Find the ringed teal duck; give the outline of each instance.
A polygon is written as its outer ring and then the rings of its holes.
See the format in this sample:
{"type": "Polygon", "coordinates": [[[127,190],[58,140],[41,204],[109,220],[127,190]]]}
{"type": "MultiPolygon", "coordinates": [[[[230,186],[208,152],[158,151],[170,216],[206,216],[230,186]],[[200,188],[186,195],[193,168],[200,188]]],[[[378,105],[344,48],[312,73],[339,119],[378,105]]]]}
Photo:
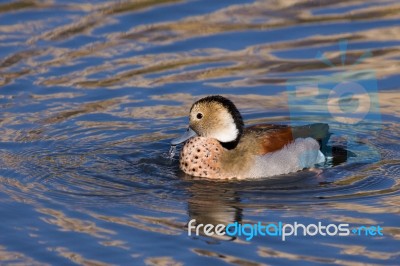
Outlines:
{"type": "Polygon", "coordinates": [[[190,109],[188,130],[181,136],[171,141],[173,146],[186,142],[180,153],[180,167],[185,173],[193,176],[216,179],[233,179],[258,178],[290,173],[314,166],[325,161],[325,156],[321,153],[319,141],[321,141],[329,136],[329,128],[327,124],[320,123],[303,126],[293,127],[284,125],[266,124],[252,126],[245,128],[241,114],[236,107],[230,100],[218,95],[203,98],[195,102],[190,109]]]}

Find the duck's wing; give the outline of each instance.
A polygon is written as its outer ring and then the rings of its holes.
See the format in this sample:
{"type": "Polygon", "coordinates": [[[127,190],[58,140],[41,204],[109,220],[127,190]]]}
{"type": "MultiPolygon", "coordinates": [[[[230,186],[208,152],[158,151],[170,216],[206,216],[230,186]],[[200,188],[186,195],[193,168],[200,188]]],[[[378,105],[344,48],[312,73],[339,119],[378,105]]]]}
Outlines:
{"type": "Polygon", "coordinates": [[[286,145],[293,141],[292,129],[288,126],[284,125],[263,124],[261,125],[257,125],[251,126],[245,129],[244,136],[249,141],[258,143],[252,146],[258,146],[257,154],[262,155],[267,153],[276,151],[282,149],[286,145]]]}
{"type": "Polygon", "coordinates": [[[295,139],[300,138],[305,138],[310,137],[316,139],[321,145],[325,140],[329,138],[329,125],[321,123],[316,123],[318,124],[313,124],[304,126],[292,127],[285,125],[279,125],[267,124],[251,126],[245,129],[245,134],[252,138],[259,143],[260,150],[258,154],[264,154],[282,149],[286,145],[290,143],[295,139]]]}
{"type": "Polygon", "coordinates": [[[253,125],[248,127],[247,126],[245,130],[254,131],[263,131],[281,129],[287,128],[290,126],[286,125],[270,124],[256,124],[258,125],[253,125]]]}
{"type": "Polygon", "coordinates": [[[310,137],[315,139],[319,141],[324,141],[328,139],[330,135],[329,130],[329,125],[324,123],[316,123],[314,124],[292,127],[292,134],[294,139],[299,138],[305,138],[310,137]]]}

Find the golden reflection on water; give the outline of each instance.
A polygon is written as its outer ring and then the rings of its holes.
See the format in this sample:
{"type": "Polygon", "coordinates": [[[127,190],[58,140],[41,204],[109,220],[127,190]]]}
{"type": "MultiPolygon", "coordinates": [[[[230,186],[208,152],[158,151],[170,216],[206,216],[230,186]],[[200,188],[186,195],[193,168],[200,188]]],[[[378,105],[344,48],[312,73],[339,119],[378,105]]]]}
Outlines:
{"type": "MultiPolygon", "coordinates": [[[[110,109],[122,103],[123,103],[123,99],[114,98],[114,99],[107,100],[89,103],[85,103],[81,104],[78,108],[74,108],[75,110],[62,111],[51,116],[43,121],[41,122],[45,124],[58,123],[59,123],[72,117],[84,114],[104,112],[105,113],[110,109]]],[[[53,113],[56,111],[54,110],[49,110],[49,112],[53,113]]]]}
{"type": "Polygon", "coordinates": [[[184,226],[183,224],[176,223],[171,217],[170,219],[163,217],[164,218],[145,217],[137,215],[129,218],[115,217],[102,215],[95,213],[91,213],[91,217],[92,216],[97,219],[113,223],[119,224],[146,231],[160,233],[168,235],[180,235],[184,226]]]}
{"type": "Polygon", "coordinates": [[[61,231],[72,231],[76,232],[85,233],[97,238],[102,238],[100,239],[108,238],[113,235],[117,233],[107,229],[105,229],[97,226],[94,222],[78,219],[67,217],[63,212],[47,208],[40,208],[36,210],[40,213],[47,215],[40,218],[45,222],[51,225],[57,226],[61,231]]]}
{"type": "Polygon", "coordinates": [[[391,259],[389,258],[394,258],[400,255],[400,252],[395,252],[391,253],[387,252],[379,252],[375,251],[367,250],[367,248],[363,246],[352,245],[334,244],[323,244],[325,245],[340,248],[342,254],[350,255],[354,255],[365,256],[369,258],[384,260],[391,259]]]}
{"type": "Polygon", "coordinates": [[[331,258],[326,258],[319,256],[313,256],[297,254],[287,253],[289,252],[280,251],[264,247],[259,247],[257,251],[260,257],[269,258],[280,258],[285,260],[286,261],[297,261],[297,260],[315,263],[327,264],[331,264],[348,265],[352,266],[371,265],[376,265],[374,264],[367,264],[351,260],[352,259],[346,260],[331,258]]]}
{"type": "MultiPolygon", "coordinates": [[[[269,73],[283,74],[296,71],[317,70],[330,67],[316,60],[295,60],[281,59],[272,53],[306,47],[329,45],[343,39],[360,42],[379,41],[399,41],[400,27],[361,30],[353,33],[332,34],[327,36],[316,35],[297,40],[285,41],[264,45],[251,45],[241,50],[234,51],[208,48],[176,53],[138,55],[112,59],[133,50],[140,50],[149,45],[163,45],[193,38],[231,32],[276,29],[304,24],[372,20],[376,18],[385,19],[399,19],[400,5],[387,1],[386,5],[361,8],[340,14],[330,15],[314,15],[307,9],[329,7],[335,3],[316,1],[257,1],[251,4],[229,6],[208,14],[189,17],[176,21],[135,26],[126,32],[114,32],[105,36],[106,40],[95,42],[72,49],[52,47],[34,48],[8,56],[0,65],[2,81],[5,85],[18,77],[40,73],[45,74],[55,66],[75,65],[87,57],[108,58],[105,62],[70,73],[51,77],[41,77],[37,79],[38,84],[46,86],[69,86],[85,88],[105,87],[109,88],[134,87],[153,87],[171,83],[194,81],[209,81],[215,86],[244,87],[267,84],[284,84],[286,79],[269,73]],[[223,63],[229,66],[208,67],[198,70],[188,70],[193,66],[200,66],[206,63],[223,63]],[[113,76],[91,79],[91,75],[114,72],[113,76]],[[217,82],[212,80],[227,77],[237,77],[235,81],[217,82]],[[6,70],[18,64],[27,65],[18,71],[6,70]],[[160,72],[161,76],[152,78],[147,75],[160,72]],[[133,70],[118,70],[128,67],[133,70]],[[169,74],[172,69],[177,73],[169,74]]],[[[36,35],[26,42],[33,47],[39,40],[54,41],[84,35],[91,36],[94,29],[119,23],[117,15],[121,13],[134,12],[149,8],[154,8],[158,5],[172,4],[180,1],[126,1],[95,5],[69,4],[68,9],[83,10],[89,14],[83,17],[73,16],[71,23],[38,34],[49,22],[44,18],[32,31],[28,31],[25,35],[36,35]]],[[[347,52],[347,67],[340,67],[344,70],[372,69],[376,71],[378,78],[399,74],[399,48],[391,48],[381,49],[377,48],[371,50],[373,57],[364,60],[362,64],[352,65],[364,51],[352,50],[347,52]]],[[[340,61],[340,55],[336,52],[329,52],[325,54],[337,66],[340,61]]],[[[16,30],[17,25],[0,27],[0,32],[6,35],[16,30]]],[[[35,4],[27,7],[48,8],[52,2],[35,4]]],[[[340,2],[340,6],[352,6],[359,1],[340,2]]]]}
{"type": "Polygon", "coordinates": [[[18,252],[16,252],[8,251],[6,247],[2,246],[0,246],[0,261],[1,263],[5,263],[9,265],[34,265],[32,266],[41,265],[51,265],[40,262],[37,261],[32,258],[28,257],[22,253],[18,252]]]}
{"type": "Polygon", "coordinates": [[[179,266],[185,265],[183,263],[176,260],[172,257],[149,257],[151,258],[146,258],[145,261],[146,265],[155,266],[170,266],[174,265],[179,266]]]}
{"type": "Polygon", "coordinates": [[[204,249],[195,248],[191,250],[194,253],[201,256],[211,257],[222,261],[223,262],[232,264],[236,265],[261,266],[270,265],[263,263],[259,263],[255,261],[245,259],[235,256],[226,254],[204,249]]]}
{"type": "Polygon", "coordinates": [[[88,259],[84,257],[80,254],[75,252],[70,251],[68,248],[62,247],[56,247],[54,248],[52,247],[47,249],[51,250],[50,251],[58,253],[61,256],[67,259],[76,264],[81,265],[101,266],[102,266],[113,265],[96,260],[90,259],[88,259]]]}

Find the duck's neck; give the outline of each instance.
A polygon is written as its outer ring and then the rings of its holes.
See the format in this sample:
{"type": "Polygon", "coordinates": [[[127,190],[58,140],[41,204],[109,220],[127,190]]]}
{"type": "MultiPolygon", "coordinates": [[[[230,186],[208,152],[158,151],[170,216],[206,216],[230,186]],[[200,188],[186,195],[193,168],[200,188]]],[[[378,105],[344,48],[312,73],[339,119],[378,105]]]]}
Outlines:
{"type": "Polygon", "coordinates": [[[220,144],[225,148],[229,150],[236,148],[236,147],[239,143],[242,135],[244,132],[244,124],[241,116],[239,112],[237,110],[237,114],[239,114],[235,117],[234,118],[236,129],[237,129],[236,134],[237,134],[235,139],[233,141],[225,142],[221,142],[220,140],[220,144]]]}
{"type": "Polygon", "coordinates": [[[237,138],[233,141],[227,142],[220,142],[221,146],[225,148],[226,149],[230,150],[235,149],[238,144],[240,140],[241,135],[239,134],[237,138]]]}

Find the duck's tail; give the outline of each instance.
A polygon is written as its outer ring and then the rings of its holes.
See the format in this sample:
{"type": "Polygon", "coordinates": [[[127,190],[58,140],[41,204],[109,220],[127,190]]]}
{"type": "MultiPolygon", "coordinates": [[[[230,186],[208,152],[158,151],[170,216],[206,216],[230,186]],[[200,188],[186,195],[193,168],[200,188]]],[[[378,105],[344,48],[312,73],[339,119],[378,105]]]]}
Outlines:
{"type": "Polygon", "coordinates": [[[348,150],[346,146],[333,146],[327,145],[329,138],[333,134],[329,132],[329,125],[322,123],[317,123],[308,125],[295,127],[292,130],[292,134],[294,139],[301,138],[305,138],[310,137],[315,139],[319,142],[321,152],[326,156],[331,158],[332,165],[338,165],[347,161],[349,157],[356,157],[356,154],[348,150]]]}

